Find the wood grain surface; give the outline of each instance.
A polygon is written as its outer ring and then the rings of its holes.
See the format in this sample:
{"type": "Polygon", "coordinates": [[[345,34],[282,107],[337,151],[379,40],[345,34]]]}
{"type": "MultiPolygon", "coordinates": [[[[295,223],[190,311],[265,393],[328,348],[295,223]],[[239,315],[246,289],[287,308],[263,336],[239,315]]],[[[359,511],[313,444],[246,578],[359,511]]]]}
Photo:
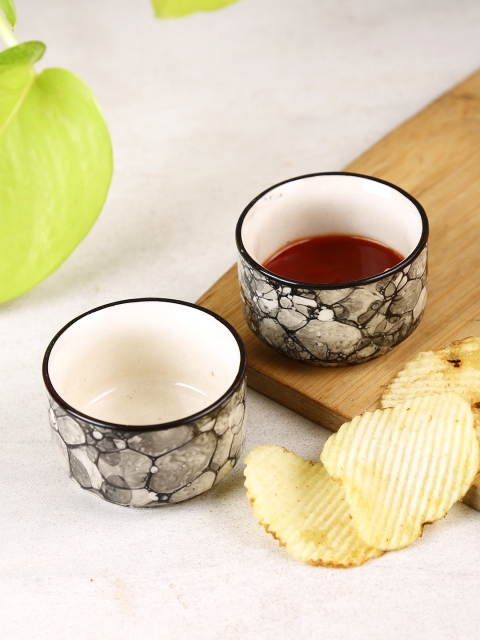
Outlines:
{"type": "MultiPolygon", "coordinates": [[[[266,346],[250,332],[243,318],[240,302],[236,266],[232,268],[199,299],[199,304],[220,314],[236,328],[245,343],[248,356],[248,384],[254,389],[331,430],[337,430],[343,422],[362,412],[377,408],[384,387],[404,365],[406,361],[420,351],[442,348],[453,340],[480,334],[480,70],[396,129],[348,166],[346,170],[375,176],[396,184],[414,195],[425,208],[430,224],[428,300],[425,314],[418,329],[404,342],[382,357],[364,364],[334,369],[310,366],[290,360],[266,346]]],[[[480,473],[463,501],[480,510],[480,473]]]]}

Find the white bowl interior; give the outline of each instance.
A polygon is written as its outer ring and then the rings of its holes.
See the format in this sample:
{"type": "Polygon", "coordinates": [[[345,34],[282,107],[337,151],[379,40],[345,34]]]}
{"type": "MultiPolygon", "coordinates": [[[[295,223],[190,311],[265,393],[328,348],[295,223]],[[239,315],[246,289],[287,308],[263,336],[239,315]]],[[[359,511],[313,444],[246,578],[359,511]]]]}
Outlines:
{"type": "Polygon", "coordinates": [[[48,365],[50,379],[57,393],[73,408],[91,417],[122,425],[148,425],[167,422],[184,418],[204,409],[220,398],[233,383],[239,371],[241,356],[237,341],[226,326],[207,313],[192,307],[172,302],[158,301],[135,301],[107,307],[83,317],[68,328],[58,339],[51,352],[48,365]]]}
{"type": "Polygon", "coordinates": [[[242,227],[242,238],[245,249],[256,262],[262,264],[278,250],[292,241],[311,236],[340,234],[366,237],[384,244],[406,257],[418,246],[422,233],[422,219],[414,203],[400,192],[387,185],[368,178],[344,175],[319,175],[291,181],[272,189],[253,205],[245,217],[242,227]]]}

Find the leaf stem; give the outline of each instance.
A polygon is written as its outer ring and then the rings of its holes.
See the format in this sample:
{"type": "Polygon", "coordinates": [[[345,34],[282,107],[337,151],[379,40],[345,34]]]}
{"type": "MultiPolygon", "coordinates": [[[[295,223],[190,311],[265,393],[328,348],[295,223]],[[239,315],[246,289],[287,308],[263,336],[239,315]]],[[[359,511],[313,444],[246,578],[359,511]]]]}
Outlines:
{"type": "Polygon", "coordinates": [[[8,48],[15,46],[19,44],[17,39],[13,33],[14,32],[0,13],[0,35],[3,39],[8,48]]]}

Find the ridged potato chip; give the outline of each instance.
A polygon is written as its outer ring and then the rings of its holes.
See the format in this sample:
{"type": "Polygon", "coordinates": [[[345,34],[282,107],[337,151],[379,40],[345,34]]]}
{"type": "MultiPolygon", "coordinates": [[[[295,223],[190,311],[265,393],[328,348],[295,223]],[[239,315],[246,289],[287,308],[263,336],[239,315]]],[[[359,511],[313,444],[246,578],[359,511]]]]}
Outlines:
{"type": "Polygon", "coordinates": [[[475,433],[473,416],[469,404],[456,393],[412,398],[391,408],[364,413],[345,424],[327,440],[321,455],[321,460],[330,475],[344,486],[355,528],[360,536],[368,545],[389,551],[407,546],[422,534],[424,524],[432,523],[445,515],[454,502],[462,498],[472,483],[479,466],[479,445],[475,433]]]}
{"type": "Polygon", "coordinates": [[[384,552],[367,545],[359,538],[353,526],[344,490],[330,478],[322,464],[304,460],[283,448],[272,445],[262,445],[255,448],[247,455],[245,471],[247,494],[256,517],[264,528],[276,538],[289,554],[307,563],[332,567],[346,567],[363,564],[369,559],[381,556],[384,552]]]}
{"type": "Polygon", "coordinates": [[[404,367],[387,387],[382,395],[381,404],[383,408],[395,406],[399,402],[418,396],[437,393],[454,392],[459,394],[470,404],[475,419],[477,434],[480,440],[480,337],[470,337],[463,340],[454,342],[444,349],[419,353],[416,357],[406,363],[404,367]]]}

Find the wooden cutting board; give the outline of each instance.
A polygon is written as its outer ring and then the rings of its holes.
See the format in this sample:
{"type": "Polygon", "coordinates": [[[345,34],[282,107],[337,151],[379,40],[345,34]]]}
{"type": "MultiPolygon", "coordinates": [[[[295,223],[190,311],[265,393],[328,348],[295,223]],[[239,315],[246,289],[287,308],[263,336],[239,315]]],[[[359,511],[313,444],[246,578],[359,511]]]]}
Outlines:
{"type": "MultiPolygon", "coordinates": [[[[386,355],[370,362],[345,368],[321,368],[294,362],[267,347],[250,332],[243,318],[240,302],[236,267],[232,267],[197,303],[220,314],[236,328],[245,344],[248,356],[248,384],[254,389],[333,431],[355,415],[378,407],[383,388],[404,365],[405,361],[420,351],[442,348],[453,340],[480,334],[480,70],[392,132],[348,166],[345,170],[376,176],[398,185],[416,197],[426,209],[430,224],[428,301],[424,317],[414,334],[386,355]]],[[[480,473],[463,501],[480,510],[480,473]]]]}

